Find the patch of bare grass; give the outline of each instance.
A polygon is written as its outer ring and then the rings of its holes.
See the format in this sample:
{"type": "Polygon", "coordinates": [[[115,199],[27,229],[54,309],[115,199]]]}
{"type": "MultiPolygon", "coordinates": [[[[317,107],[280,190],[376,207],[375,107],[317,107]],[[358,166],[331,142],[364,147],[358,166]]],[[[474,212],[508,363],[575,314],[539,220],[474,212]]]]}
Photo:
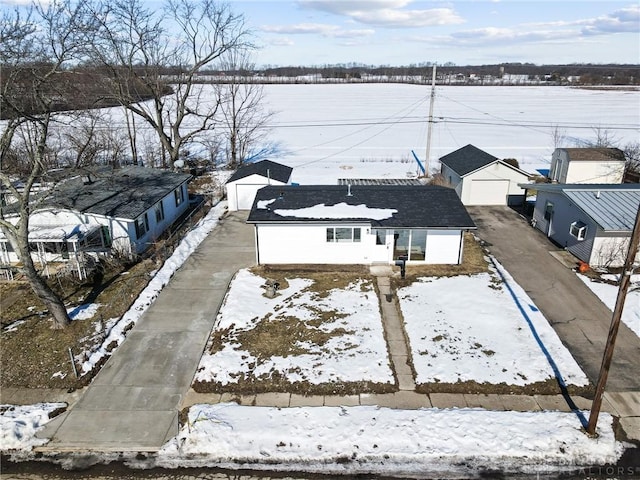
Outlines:
{"type": "MultiPolygon", "coordinates": [[[[509,385],[505,383],[496,384],[486,383],[481,383],[473,381],[462,381],[454,383],[436,382],[416,385],[416,392],[425,394],[436,393],[477,394],[500,394],[507,395],[511,394],[520,395],[557,395],[563,393],[556,379],[549,379],[543,382],[537,382],[525,385],[509,385]]],[[[572,395],[576,395],[583,396],[588,398],[593,396],[595,388],[591,385],[582,387],[573,385],[569,385],[566,392],[572,395]]]]}
{"type": "Polygon", "coordinates": [[[112,265],[104,270],[95,271],[91,278],[83,282],[71,279],[52,279],[51,284],[67,305],[79,305],[85,303],[98,303],[102,305],[93,319],[74,321],[64,330],[53,330],[51,318],[45,308],[26,284],[19,282],[4,282],[0,285],[2,296],[19,294],[19,299],[8,304],[3,303],[2,318],[3,329],[0,335],[0,383],[1,387],[58,388],[74,389],[83,386],[92,378],[91,373],[79,379],[75,378],[69,355],[69,348],[74,356],[90,349],[103,341],[106,334],[106,321],[123,315],[150,279],[149,273],[156,266],[149,259],[127,268],[112,265]]]}

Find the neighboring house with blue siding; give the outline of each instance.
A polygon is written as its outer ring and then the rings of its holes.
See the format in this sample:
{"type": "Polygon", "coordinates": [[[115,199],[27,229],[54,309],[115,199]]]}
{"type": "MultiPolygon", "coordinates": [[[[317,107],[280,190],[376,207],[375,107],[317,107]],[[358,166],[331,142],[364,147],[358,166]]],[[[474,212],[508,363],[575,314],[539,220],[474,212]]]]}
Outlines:
{"type": "Polygon", "coordinates": [[[616,267],[623,265],[635,220],[640,204],[640,184],[538,184],[534,185],[521,185],[525,188],[535,188],[537,195],[532,220],[532,224],[557,244],[565,248],[579,259],[593,266],[616,267]]]}
{"type": "MultiPolygon", "coordinates": [[[[96,256],[113,252],[128,256],[142,253],[189,208],[187,185],[192,175],[147,168],[131,166],[114,170],[84,171],[59,183],[49,191],[40,193],[37,204],[29,220],[29,239],[32,249],[32,255],[44,265],[48,262],[78,260],[80,254],[96,256]]],[[[18,261],[17,256],[6,238],[0,232],[0,264],[10,264],[18,261]]],[[[11,215],[11,203],[6,208],[5,216],[8,221],[18,221],[17,215],[11,215]]]]}

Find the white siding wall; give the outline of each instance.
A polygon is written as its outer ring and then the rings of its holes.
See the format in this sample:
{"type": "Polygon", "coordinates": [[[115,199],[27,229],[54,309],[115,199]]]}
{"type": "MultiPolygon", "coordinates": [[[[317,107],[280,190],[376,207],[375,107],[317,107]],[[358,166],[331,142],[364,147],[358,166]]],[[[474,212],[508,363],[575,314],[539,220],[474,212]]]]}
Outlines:
{"type": "Polygon", "coordinates": [[[251,209],[256,193],[261,188],[270,185],[286,185],[282,182],[264,177],[260,175],[254,174],[236,181],[227,183],[225,188],[227,192],[228,207],[230,211],[245,210],[251,209]]]}
{"type": "Polygon", "coordinates": [[[326,242],[326,228],[334,225],[257,225],[257,246],[259,253],[259,264],[284,264],[289,263],[312,264],[370,264],[370,253],[375,245],[376,235],[367,234],[368,225],[357,224],[347,225],[342,224],[338,227],[361,227],[361,241],[352,243],[344,242],[326,242]]]}
{"type": "Polygon", "coordinates": [[[624,172],[624,162],[618,161],[605,162],[587,161],[570,161],[568,167],[566,178],[563,183],[591,183],[618,184],[622,183],[624,172]]]}
{"type": "Polygon", "coordinates": [[[462,241],[462,231],[458,230],[429,230],[427,236],[425,264],[458,264],[461,256],[462,241]]]}
{"type": "Polygon", "coordinates": [[[528,176],[513,169],[501,163],[497,162],[485,167],[464,177],[462,189],[460,197],[464,205],[507,205],[511,196],[511,203],[517,203],[516,200],[522,201],[524,194],[524,189],[518,186],[518,183],[526,183],[528,180],[528,176]]]}
{"type": "MultiPolygon", "coordinates": [[[[256,229],[258,256],[257,261],[261,264],[284,264],[288,263],[309,264],[362,264],[367,265],[381,260],[376,251],[376,236],[366,232],[370,229],[369,225],[355,224],[348,225],[340,224],[335,227],[361,227],[361,241],[352,243],[346,242],[326,242],[326,228],[334,225],[280,225],[257,225],[256,229]]],[[[462,234],[461,230],[429,230],[427,234],[426,249],[426,258],[424,262],[411,262],[414,263],[445,264],[459,264],[462,234]]],[[[392,245],[391,244],[387,261],[391,262],[392,245]]],[[[389,230],[388,239],[392,238],[393,230],[389,230]]]]}

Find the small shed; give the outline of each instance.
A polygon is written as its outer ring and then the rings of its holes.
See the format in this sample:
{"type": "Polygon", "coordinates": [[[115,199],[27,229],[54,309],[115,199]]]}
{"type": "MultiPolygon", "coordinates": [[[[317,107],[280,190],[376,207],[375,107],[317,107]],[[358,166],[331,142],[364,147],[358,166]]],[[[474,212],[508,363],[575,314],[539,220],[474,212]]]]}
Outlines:
{"type": "Polygon", "coordinates": [[[442,176],[455,190],[464,205],[518,205],[524,202],[524,190],[518,184],[528,181],[530,174],[470,144],[440,158],[442,176]]]}
{"type": "Polygon", "coordinates": [[[556,148],[552,155],[549,177],[552,182],[567,184],[578,183],[601,184],[619,184],[623,182],[626,161],[624,153],[620,149],[614,148],[556,148]]]}
{"type": "Polygon", "coordinates": [[[310,185],[300,186],[264,187],[258,191],[248,219],[255,227],[257,264],[391,264],[402,259],[415,264],[460,264],[463,257],[463,232],[477,228],[453,189],[438,186],[394,185],[310,185]]]}
{"type": "Polygon", "coordinates": [[[536,202],[531,223],[560,246],[565,248],[579,259],[593,266],[616,267],[623,265],[637,212],[640,207],[640,184],[538,184],[528,186],[537,190],[536,202]]]}
{"type": "Polygon", "coordinates": [[[292,171],[291,167],[268,160],[263,160],[258,162],[247,164],[239,168],[229,179],[226,184],[226,189],[228,204],[229,211],[250,210],[254,200],[257,191],[264,186],[275,185],[285,185],[289,183],[292,171]]]}

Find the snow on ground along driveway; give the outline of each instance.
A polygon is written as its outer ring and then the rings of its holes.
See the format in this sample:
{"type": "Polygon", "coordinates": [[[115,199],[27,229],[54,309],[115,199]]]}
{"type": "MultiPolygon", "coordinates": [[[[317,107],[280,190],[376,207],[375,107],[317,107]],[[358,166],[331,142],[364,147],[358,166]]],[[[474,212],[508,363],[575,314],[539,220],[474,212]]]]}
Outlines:
{"type": "Polygon", "coordinates": [[[554,371],[543,347],[557,366],[567,385],[588,386],[588,379],[559,339],[547,321],[522,289],[501,266],[495,264],[514,293],[540,339],[538,343],[526,318],[520,310],[508,288],[493,267],[490,272],[467,276],[421,278],[411,285],[399,289],[398,296],[409,340],[418,386],[428,384],[455,384],[459,382],[473,382],[493,385],[504,384],[517,391],[539,382],[555,381],[554,371]]]}
{"type": "Polygon", "coordinates": [[[159,453],[157,466],[204,466],[234,469],[249,469],[316,472],[328,474],[367,474],[416,475],[420,478],[455,478],[486,471],[541,473],[576,470],[581,467],[615,463],[624,447],[614,439],[610,415],[604,413],[599,421],[599,438],[589,438],[581,430],[580,422],[575,414],[556,412],[499,412],[474,409],[446,409],[400,410],[371,406],[349,407],[311,407],[289,408],[253,407],[224,403],[215,405],[196,405],[190,408],[188,425],[184,425],[177,437],[168,442],[159,453]]]}
{"type": "Polygon", "coordinates": [[[309,385],[343,385],[351,382],[376,384],[384,390],[390,390],[395,383],[386,348],[376,292],[370,279],[362,279],[319,292],[313,290],[314,280],[307,278],[287,278],[288,287],[280,289],[275,299],[263,296],[266,279],[247,270],[240,270],[232,282],[206,351],[202,358],[195,377],[194,388],[199,391],[245,391],[249,384],[258,391],[267,391],[274,386],[279,389],[298,383],[299,390],[310,394],[309,385]]]}

